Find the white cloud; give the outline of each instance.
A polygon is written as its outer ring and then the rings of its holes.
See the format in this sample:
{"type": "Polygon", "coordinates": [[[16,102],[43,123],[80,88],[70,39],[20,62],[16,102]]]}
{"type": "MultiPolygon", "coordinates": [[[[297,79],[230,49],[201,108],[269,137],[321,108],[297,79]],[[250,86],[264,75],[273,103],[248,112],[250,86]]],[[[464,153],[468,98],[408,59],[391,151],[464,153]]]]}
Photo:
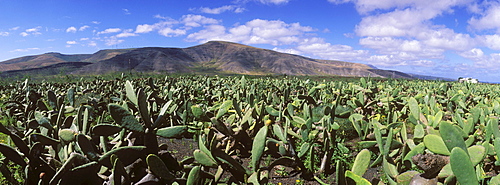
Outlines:
{"type": "Polygon", "coordinates": [[[478,48],[474,48],[468,51],[461,52],[460,55],[466,58],[467,58],[471,59],[476,60],[480,59],[484,57],[484,52],[480,49],[478,48]]]}
{"type": "Polygon", "coordinates": [[[114,33],[119,32],[122,30],[119,28],[109,28],[107,29],[106,29],[103,31],[97,33],[99,36],[99,34],[103,34],[114,33]]]}
{"type": "MultiPolygon", "coordinates": [[[[497,33],[500,33],[500,3],[496,2],[485,2],[487,6],[488,7],[483,10],[475,10],[481,15],[478,17],[472,17],[468,22],[470,27],[477,30],[488,30],[492,29],[496,30],[497,33]]],[[[477,8],[480,9],[482,8],[477,8]]]]}
{"type": "Polygon", "coordinates": [[[329,2],[337,4],[346,3],[350,3],[350,2],[354,3],[357,10],[360,14],[366,14],[378,11],[379,10],[404,9],[410,7],[426,11],[430,10],[435,11],[441,12],[446,11],[450,11],[453,6],[465,5],[470,4],[474,0],[437,0],[439,1],[433,0],[403,0],[405,1],[397,0],[379,0],[375,1],[371,0],[328,0],[329,2]]]}
{"type": "Polygon", "coordinates": [[[98,44],[94,41],[90,41],[87,45],[87,46],[92,47],[96,47],[97,45],[98,44]]]}
{"type": "Polygon", "coordinates": [[[433,29],[428,21],[433,18],[434,18],[442,12],[431,9],[432,10],[411,8],[407,8],[402,10],[395,10],[390,12],[363,17],[361,22],[356,26],[356,33],[360,36],[392,36],[396,37],[407,36],[414,36],[418,34],[422,31],[425,31],[429,29],[433,29]]]}
{"type": "Polygon", "coordinates": [[[41,35],[42,33],[41,34],[40,29],[43,27],[39,26],[38,27],[30,28],[31,29],[27,29],[23,32],[19,34],[24,37],[25,37],[29,35],[41,35]]]}
{"type": "Polygon", "coordinates": [[[496,50],[500,50],[500,35],[496,34],[494,35],[483,35],[478,37],[479,42],[483,43],[481,44],[491,49],[496,50]]]}
{"type": "Polygon", "coordinates": [[[130,15],[131,14],[129,10],[127,9],[122,9],[122,11],[123,11],[125,15],[130,15]]]}
{"type": "Polygon", "coordinates": [[[137,25],[135,33],[148,33],[152,31],[157,27],[153,25],[143,24],[141,25],[137,25]]]}
{"type": "Polygon", "coordinates": [[[327,0],[333,4],[349,3],[353,3],[361,16],[361,21],[356,25],[355,30],[356,35],[360,37],[359,44],[364,47],[371,50],[374,53],[360,61],[365,61],[375,65],[386,66],[401,66],[406,65],[426,67],[430,67],[437,64],[431,60],[443,60],[445,57],[445,51],[460,52],[466,51],[478,45],[477,39],[466,33],[458,33],[452,29],[448,28],[444,25],[438,25],[433,22],[435,18],[447,15],[452,14],[455,8],[464,6],[470,4],[474,0],[407,0],[403,1],[397,0],[327,0]]]}
{"type": "Polygon", "coordinates": [[[72,27],[67,28],[66,31],[68,33],[72,32],[70,33],[76,33],[77,29],[77,28],[72,26],[72,27]]]}
{"type": "Polygon", "coordinates": [[[237,42],[241,42],[245,44],[270,44],[276,46],[286,44],[298,43],[303,35],[308,32],[314,31],[313,28],[306,26],[302,26],[298,23],[294,23],[288,24],[282,21],[276,20],[269,20],[255,19],[243,25],[238,25],[228,30],[223,26],[217,25],[206,26],[205,29],[188,35],[187,39],[192,41],[205,42],[211,40],[223,40],[237,42]]]}
{"type": "Polygon", "coordinates": [[[406,53],[402,52],[395,55],[372,55],[365,59],[367,62],[373,65],[386,67],[403,66],[408,66],[431,67],[435,66],[436,64],[435,62],[428,60],[416,59],[411,56],[410,56],[406,53]]]}
{"type": "Polygon", "coordinates": [[[96,24],[100,24],[102,22],[97,21],[93,21],[90,23],[96,24]]]}
{"type": "Polygon", "coordinates": [[[404,40],[402,44],[401,45],[401,51],[414,52],[418,52],[422,51],[422,46],[420,42],[416,40],[404,40]]]}
{"type": "Polygon", "coordinates": [[[39,32],[42,27],[40,26],[37,27],[24,30],[29,33],[32,33],[39,32]]]}
{"type": "Polygon", "coordinates": [[[11,34],[8,32],[0,32],[0,36],[8,36],[11,34]]]}
{"type": "Polygon", "coordinates": [[[114,36],[110,37],[106,37],[104,40],[106,45],[109,46],[116,45],[124,42],[126,40],[121,40],[114,36]]]}
{"type": "Polygon", "coordinates": [[[134,33],[133,34],[133,29],[128,29],[126,30],[125,30],[121,33],[115,36],[119,38],[125,37],[138,36],[138,34],[134,33]]]}
{"type": "Polygon", "coordinates": [[[91,27],[87,25],[85,25],[81,27],[77,30],[79,31],[83,31],[91,27]]]}
{"type": "Polygon", "coordinates": [[[18,25],[17,27],[13,27],[8,30],[12,31],[15,31],[19,29],[20,27],[18,25]]]}
{"type": "Polygon", "coordinates": [[[175,25],[179,24],[179,21],[173,19],[168,17],[164,17],[159,15],[155,15],[154,17],[160,19],[162,19],[163,20],[159,22],[151,25],[150,24],[146,24],[138,25],[136,28],[135,34],[136,33],[148,33],[156,30],[157,31],[161,30],[168,27],[170,28],[174,26],[175,25]]]}
{"type": "Polygon", "coordinates": [[[289,2],[291,0],[256,0],[264,4],[274,4],[278,5],[281,4],[285,4],[289,2]]]}
{"type": "Polygon", "coordinates": [[[171,18],[169,17],[165,17],[158,14],[153,17],[155,18],[167,20],[171,20],[171,18]]]}
{"type": "Polygon", "coordinates": [[[205,27],[205,29],[199,31],[188,35],[187,38],[190,41],[196,41],[201,42],[199,43],[206,42],[212,40],[232,41],[235,41],[228,38],[227,37],[226,29],[224,26],[220,25],[209,25],[205,27]]]}
{"type": "Polygon", "coordinates": [[[302,52],[295,49],[290,48],[286,49],[283,49],[275,47],[276,48],[271,49],[278,52],[279,52],[291,54],[298,55],[302,54],[302,52]]]}
{"type": "Polygon", "coordinates": [[[340,4],[347,3],[352,1],[354,0],[329,0],[327,1],[335,4],[340,4]]]}
{"type": "Polygon", "coordinates": [[[163,28],[158,31],[159,34],[166,37],[174,37],[178,36],[185,35],[187,31],[182,29],[173,29],[169,27],[165,27],[167,28],[163,28]]]}
{"type": "Polygon", "coordinates": [[[182,16],[181,21],[185,26],[192,27],[199,27],[203,25],[216,24],[220,23],[219,22],[218,20],[212,18],[208,18],[204,16],[198,15],[189,14],[187,15],[182,16]]]}
{"type": "Polygon", "coordinates": [[[192,33],[187,36],[187,41],[196,41],[201,43],[213,40],[218,40],[236,42],[247,44],[268,44],[281,47],[274,47],[275,52],[276,51],[294,54],[309,55],[323,59],[341,60],[350,61],[364,59],[368,54],[368,50],[358,50],[346,45],[338,45],[325,42],[323,38],[313,37],[308,33],[318,31],[311,27],[299,25],[301,23],[288,23],[278,20],[269,20],[255,19],[242,25],[237,25],[227,28],[221,25],[208,25],[198,32],[192,33]]]}
{"type": "Polygon", "coordinates": [[[73,45],[78,43],[75,41],[67,41],[66,44],[68,44],[73,45]]]}
{"type": "MultiPolygon", "coordinates": [[[[405,60],[410,58],[407,56],[412,56],[411,59],[414,60],[420,58],[438,59],[443,58],[443,53],[445,50],[441,47],[431,47],[422,41],[413,39],[409,39],[389,37],[366,37],[359,40],[359,44],[367,48],[374,49],[377,53],[386,55],[401,56],[406,56],[405,60]]],[[[447,42],[443,43],[436,43],[446,45],[447,42]]]]}
{"type": "MultiPolygon", "coordinates": [[[[500,69],[500,18],[500,1],[449,0],[327,0],[333,4],[352,3],[362,18],[353,31],[359,39],[359,45],[371,52],[358,60],[375,65],[395,69],[404,69],[431,75],[444,76],[448,75],[453,76],[481,76],[496,80],[500,69]],[[468,30],[463,30],[464,25],[462,22],[465,18],[468,30]],[[455,20],[450,22],[445,20],[455,20]]],[[[346,34],[350,38],[357,38],[352,35],[346,34]]]]}
{"type": "Polygon", "coordinates": [[[220,14],[229,11],[236,13],[241,13],[245,11],[245,9],[241,7],[234,5],[227,5],[223,6],[215,8],[201,7],[196,10],[200,11],[201,13],[214,14],[220,14]]]}
{"type": "Polygon", "coordinates": [[[500,53],[492,53],[488,55],[484,53],[481,49],[477,48],[473,48],[473,49],[459,53],[462,57],[469,59],[473,61],[474,61],[474,65],[469,68],[469,70],[472,68],[481,69],[481,71],[486,72],[486,71],[483,70],[487,70],[487,72],[492,72],[493,71],[500,70],[500,53]]]}
{"type": "MultiPolygon", "coordinates": [[[[214,19],[199,15],[188,14],[183,16],[178,20],[173,19],[168,17],[164,17],[159,15],[155,15],[155,18],[162,19],[160,22],[153,24],[142,24],[137,26],[134,33],[148,33],[153,31],[157,31],[161,35],[167,37],[175,37],[183,35],[186,35],[188,30],[192,29],[194,27],[198,27],[217,24],[221,21],[214,19]],[[181,26],[179,29],[175,27],[181,26]]],[[[131,32],[127,34],[127,35],[131,35],[131,32]]]]}
{"type": "Polygon", "coordinates": [[[311,54],[312,55],[318,57],[322,59],[336,60],[351,61],[358,61],[364,58],[368,55],[368,50],[355,50],[350,46],[337,44],[337,45],[325,42],[323,39],[315,37],[312,38],[304,39],[304,41],[299,44],[296,48],[303,53],[311,54]]]}
{"type": "Polygon", "coordinates": [[[428,67],[432,67],[436,65],[437,64],[433,61],[427,60],[416,60],[414,61],[409,61],[410,63],[409,65],[415,66],[428,67]]]}
{"type": "Polygon", "coordinates": [[[17,49],[9,51],[10,52],[26,52],[36,50],[40,50],[40,48],[28,48],[24,49],[17,49]]]}
{"type": "Polygon", "coordinates": [[[475,41],[467,34],[456,33],[450,29],[440,29],[436,30],[427,30],[419,34],[419,38],[428,46],[434,48],[439,48],[449,50],[467,50],[475,45],[475,41]]]}
{"type": "Polygon", "coordinates": [[[81,38],[78,40],[83,41],[89,40],[89,38],[81,38]]]}

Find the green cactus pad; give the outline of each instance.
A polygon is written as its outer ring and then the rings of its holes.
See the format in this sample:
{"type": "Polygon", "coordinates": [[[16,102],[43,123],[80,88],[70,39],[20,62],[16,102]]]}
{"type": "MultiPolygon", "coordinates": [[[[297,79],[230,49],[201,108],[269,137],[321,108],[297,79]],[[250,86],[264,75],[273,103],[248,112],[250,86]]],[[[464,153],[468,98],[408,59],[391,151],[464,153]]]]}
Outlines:
{"type": "Polygon", "coordinates": [[[265,125],[259,130],[254,139],[252,146],[251,155],[252,153],[251,160],[251,164],[253,167],[255,173],[259,168],[259,162],[262,155],[263,155],[266,143],[266,139],[269,125],[265,125]]]}
{"type": "Polygon", "coordinates": [[[366,179],[362,177],[357,175],[350,171],[346,171],[345,173],[345,177],[347,177],[351,179],[356,182],[357,185],[371,185],[371,183],[366,179]]]}
{"type": "Polygon", "coordinates": [[[228,100],[224,102],[220,105],[220,106],[219,110],[217,112],[216,119],[218,119],[224,115],[224,114],[228,112],[232,105],[232,100],[228,100]]]}
{"type": "Polygon", "coordinates": [[[280,115],[280,112],[272,107],[273,106],[266,106],[265,108],[267,113],[270,115],[277,117],[280,115]]]}
{"type": "Polygon", "coordinates": [[[140,132],[144,132],[145,130],[144,126],[139,123],[135,116],[126,109],[121,106],[117,104],[108,104],[108,109],[113,119],[120,125],[130,130],[140,132]]]}
{"type": "Polygon", "coordinates": [[[75,131],[71,129],[61,129],[58,134],[61,140],[67,143],[74,141],[76,136],[78,133],[75,131]]]}
{"type": "Polygon", "coordinates": [[[140,88],[137,94],[138,102],[137,102],[140,114],[143,121],[146,127],[150,129],[153,124],[151,118],[149,114],[148,103],[147,97],[142,88],[140,88]]]}
{"type": "Polygon", "coordinates": [[[191,111],[196,118],[198,119],[202,119],[203,116],[205,116],[205,114],[203,110],[200,105],[194,105],[192,106],[191,107],[191,111]]]}
{"type": "Polygon", "coordinates": [[[17,147],[19,151],[21,151],[23,154],[27,155],[29,154],[29,150],[30,150],[28,146],[18,135],[13,133],[14,134],[10,134],[10,137],[11,139],[17,147]]]}
{"type": "Polygon", "coordinates": [[[116,134],[122,130],[122,128],[116,125],[110,124],[99,124],[92,127],[92,133],[99,136],[110,136],[116,134]]]}
{"type": "Polygon", "coordinates": [[[194,158],[201,164],[205,166],[213,167],[217,167],[217,163],[212,157],[198,149],[197,149],[192,153],[194,154],[194,158]]]}
{"type": "Polygon", "coordinates": [[[450,162],[451,168],[459,183],[462,184],[473,185],[477,185],[479,184],[477,179],[475,170],[473,165],[468,155],[464,150],[459,147],[456,147],[452,149],[450,158],[450,162]]]}
{"type": "Polygon", "coordinates": [[[164,163],[157,155],[153,154],[149,154],[146,159],[147,164],[150,171],[157,176],[167,181],[167,182],[173,180],[175,177],[168,169],[164,163]]]}
{"type": "Polygon", "coordinates": [[[494,149],[496,153],[497,158],[499,158],[500,160],[500,138],[495,138],[494,143],[494,149]]]}
{"type": "Polygon", "coordinates": [[[453,175],[453,171],[452,171],[450,163],[447,164],[442,168],[437,177],[440,178],[446,178],[453,175]]]}
{"type": "Polygon", "coordinates": [[[481,145],[475,145],[468,148],[468,152],[473,166],[475,166],[481,162],[484,158],[486,155],[486,148],[481,145]]]}
{"type": "Polygon", "coordinates": [[[239,174],[247,174],[247,175],[251,174],[251,172],[245,169],[242,164],[236,161],[236,160],[226,153],[225,152],[218,149],[214,149],[212,152],[212,154],[216,159],[216,160],[229,165],[232,169],[236,170],[239,174]]]}
{"type": "Polygon", "coordinates": [[[12,133],[2,124],[0,124],[0,132],[5,134],[9,135],[12,133]]]}
{"type": "Polygon", "coordinates": [[[412,180],[412,178],[416,175],[420,173],[416,171],[409,171],[399,174],[396,178],[396,182],[397,180],[398,185],[409,185],[412,180]]]}
{"type": "Polygon", "coordinates": [[[440,123],[439,130],[441,137],[449,151],[451,151],[454,147],[458,147],[465,151],[467,154],[467,148],[462,136],[462,132],[461,132],[449,122],[444,122],[444,121],[440,123]]]}
{"type": "Polygon", "coordinates": [[[421,111],[419,105],[417,101],[414,97],[410,97],[408,100],[408,106],[410,110],[411,115],[415,120],[419,120],[420,119],[420,115],[421,111]]]}
{"type": "Polygon", "coordinates": [[[489,185],[500,185],[500,175],[495,175],[497,176],[492,177],[490,181],[489,180],[489,185]]]}
{"type": "Polygon", "coordinates": [[[111,167],[112,165],[111,161],[110,160],[111,155],[116,154],[120,159],[125,166],[129,165],[130,164],[139,158],[144,157],[146,148],[145,146],[123,146],[125,147],[120,147],[112,150],[106,153],[99,158],[99,163],[107,167],[111,167]]]}
{"type": "Polygon", "coordinates": [[[360,151],[356,157],[356,158],[353,165],[352,170],[353,173],[359,176],[363,176],[363,175],[366,171],[370,163],[371,154],[369,150],[368,149],[364,149],[360,151]]]}
{"type": "Polygon", "coordinates": [[[82,155],[77,153],[73,153],[65,162],[59,169],[50,181],[49,185],[54,185],[59,184],[59,180],[68,172],[70,171],[72,167],[80,163],[90,162],[89,161],[89,159],[82,155]]]}
{"type": "Polygon", "coordinates": [[[194,185],[199,184],[199,182],[201,178],[201,167],[199,166],[194,166],[189,173],[187,180],[186,185],[194,185]]]}
{"type": "Polygon", "coordinates": [[[419,124],[415,126],[414,134],[414,138],[419,138],[419,139],[423,137],[424,137],[425,133],[425,131],[423,125],[424,124],[419,124]]]}
{"type": "Polygon", "coordinates": [[[130,81],[127,80],[125,84],[126,94],[127,98],[133,103],[136,105],[138,104],[138,99],[135,93],[134,88],[130,81]]]}
{"type": "Polygon", "coordinates": [[[416,155],[420,153],[423,153],[424,149],[425,151],[425,147],[424,143],[421,143],[417,145],[411,150],[406,154],[403,160],[406,161],[412,161],[412,159],[411,158],[416,155]]]}
{"type": "Polygon", "coordinates": [[[39,142],[44,145],[50,145],[54,146],[58,144],[59,144],[60,141],[44,135],[36,133],[32,134],[30,136],[33,141],[35,141],[39,142]]]}
{"type": "Polygon", "coordinates": [[[167,138],[179,138],[183,136],[188,130],[188,127],[184,125],[179,125],[177,126],[167,127],[159,129],[156,131],[156,135],[167,138]]]}
{"type": "Polygon", "coordinates": [[[210,120],[215,128],[220,132],[227,136],[230,136],[231,135],[231,131],[228,129],[226,125],[214,117],[213,116],[210,120]]]}
{"type": "Polygon", "coordinates": [[[70,170],[66,175],[62,176],[61,180],[58,184],[95,184],[102,183],[102,179],[97,175],[100,165],[96,162],[94,161],[76,167],[70,170]]]}
{"type": "Polygon", "coordinates": [[[450,153],[443,140],[440,136],[432,134],[430,134],[425,136],[423,142],[424,140],[425,147],[434,153],[439,154],[446,155],[450,155],[450,153]]]}
{"type": "Polygon", "coordinates": [[[122,177],[125,177],[126,182],[128,179],[128,175],[123,165],[119,159],[118,158],[114,160],[112,160],[113,164],[112,172],[113,174],[113,183],[116,184],[122,184],[122,177]]]}
{"type": "Polygon", "coordinates": [[[84,154],[87,155],[88,158],[92,160],[97,160],[98,156],[96,152],[95,153],[93,144],[86,135],[80,134],[76,136],[76,140],[78,145],[84,154]]]}
{"type": "Polygon", "coordinates": [[[0,153],[8,159],[17,164],[23,166],[23,167],[27,165],[27,164],[18,152],[13,148],[5,144],[1,143],[0,144],[0,153]]]}
{"type": "Polygon", "coordinates": [[[274,135],[280,139],[281,141],[286,142],[287,142],[286,135],[284,131],[283,133],[283,128],[281,128],[281,126],[277,124],[273,124],[272,127],[274,135]]]}

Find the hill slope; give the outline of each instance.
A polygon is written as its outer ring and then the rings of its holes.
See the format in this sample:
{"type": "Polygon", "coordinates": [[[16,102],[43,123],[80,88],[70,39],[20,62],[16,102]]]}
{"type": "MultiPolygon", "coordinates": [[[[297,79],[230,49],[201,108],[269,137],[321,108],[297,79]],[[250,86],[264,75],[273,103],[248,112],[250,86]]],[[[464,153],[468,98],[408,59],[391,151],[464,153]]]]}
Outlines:
{"type": "Polygon", "coordinates": [[[78,62],[83,60],[91,56],[90,54],[68,55],[57,53],[46,53],[40,55],[28,56],[17,58],[5,61],[0,63],[0,72],[6,71],[17,70],[21,70],[37,68],[44,67],[60,63],[69,62],[78,62]]]}
{"type": "Polygon", "coordinates": [[[253,47],[236,43],[217,41],[212,41],[204,44],[186,48],[171,48],[151,47],[131,49],[102,50],[93,54],[71,55],[65,55],[57,53],[48,53],[40,55],[22,57],[6,61],[0,63],[0,71],[22,75],[23,73],[32,74],[41,73],[43,70],[44,75],[73,74],[104,74],[112,72],[128,72],[185,73],[196,73],[200,74],[211,73],[250,74],[256,75],[265,74],[308,75],[366,76],[379,77],[406,78],[412,78],[412,76],[400,72],[377,69],[369,65],[331,60],[320,60],[253,47]],[[60,69],[64,70],[51,70],[50,67],[60,69]],[[77,64],[73,62],[82,62],[82,64],[77,64]]]}

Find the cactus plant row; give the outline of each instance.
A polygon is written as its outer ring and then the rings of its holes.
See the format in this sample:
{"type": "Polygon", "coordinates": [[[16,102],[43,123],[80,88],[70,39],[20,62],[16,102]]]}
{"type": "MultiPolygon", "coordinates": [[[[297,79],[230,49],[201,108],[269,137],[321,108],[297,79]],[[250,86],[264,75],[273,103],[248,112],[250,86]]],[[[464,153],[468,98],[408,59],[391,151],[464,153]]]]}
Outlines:
{"type": "Polygon", "coordinates": [[[448,82],[367,79],[363,78],[346,81],[308,77],[250,77],[246,76],[210,77],[184,75],[141,78],[122,76],[106,80],[100,77],[75,80],[69,83],[20,81],[0,86],[0,114],[1,118],[0,133],[4,139],[0,145],[0,169],[2,182],[14,184],[247,184],[279,183],[279,179],[291,174],[299,181],[312,181],[322,184],[417,184],[421,183],[448,184],[498,184],[500,140],[498,121],[500,114],[500,96],[498,86],[487,84],[463,84],[448,82]],[[190,140],[196,145],[181,157],[166,143],[160,142],[166,139],[175,142],[190,140]]]}

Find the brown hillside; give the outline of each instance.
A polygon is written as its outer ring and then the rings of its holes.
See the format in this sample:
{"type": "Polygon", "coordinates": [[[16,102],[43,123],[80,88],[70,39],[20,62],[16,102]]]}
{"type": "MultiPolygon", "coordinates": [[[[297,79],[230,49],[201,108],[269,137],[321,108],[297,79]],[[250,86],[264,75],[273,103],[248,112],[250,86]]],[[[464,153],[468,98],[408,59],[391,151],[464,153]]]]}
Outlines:
{"type": "MultiPolygon", "coordinates": [[[[102,74],[110,72],[125,71],[182,73],[191,72],[199,72],[210,71],[241,74],[276,74],[299,75],[328,75],[351,76],[361,76],[384,77],[383,73],[376,71],[371,71],[372,67],[362,64],[328,60],[320,60],[253,47],[235,43],[216,41],[212,41],[204,44],[187,48],[155,48],[157,47],[135,49],[108,59],[88,65],[73,73],[80,74],[102,74]]],[[[405,77],[398,74],[393,75],[396,77],[405,77]]]]}
{"type": "Polygon", "coordinates": [[[57,53],[49,53],[38,55],[22,57],[0,62],[0,72],[15,70],[15,74],[21,75],[25,73],[29,75],[43,72],[47,74],[61,73],[70,74],[102,74],[114,72],[138,72],[177,73],[216,74],[220,73],[243,74],[276,74],[299,75],[322,75],[355,76],[387,77],[398,78],[414,78],[410,75],[395,71],[386,71],[363,64],[329,60],[319,60],[291,54],[277,52],[272,50],[263,49],[235,43],[218,41],[212,41],[204,44],[186,48],[169,48],[153,47],[125,49],[102,50],[93,54],[75,55],[65,55],[57,53]],[[55,65],[70,62],[84,62],[85,65],[70,64],[66,65],[55,65]],[[58,70],[50,70],[51,66],[58,70]]]}
{"type": "Polygon", "coordinates": [[[78,62],[91,56],[87,54],[77,55],[65,55],[58,53],[45,53],[45,54],[29,56],[17,58],[5,61],[0,63],[0,72],[6,71],[17,70],[22,70],[36,68],[44,67],[60,63],[69,62],[78,62]]]}

